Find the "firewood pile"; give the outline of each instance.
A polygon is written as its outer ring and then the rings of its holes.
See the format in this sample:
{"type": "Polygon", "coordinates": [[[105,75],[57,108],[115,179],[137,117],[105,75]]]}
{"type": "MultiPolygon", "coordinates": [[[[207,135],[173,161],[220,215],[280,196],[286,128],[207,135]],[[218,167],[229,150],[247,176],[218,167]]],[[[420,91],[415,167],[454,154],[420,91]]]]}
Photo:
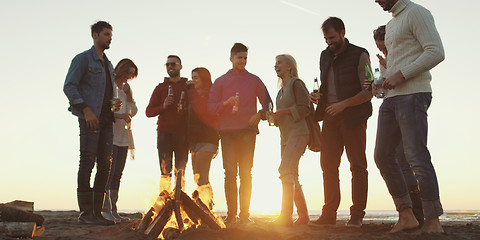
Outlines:
{"type": "Polygon", "coordinates": [[[43,216],[34,213],[34,203],[25,201],[16,200],[8,203],[0,204],[0,236],[19,238],[31,238],[39,236],[43,233],[45,229],[43,225],[45,220],[43,216]]]}
{"type": "Polygon", "coordinates": [[[175,190],[170,193],[166,191],[161,192],[154,204],[144,216],[136,229],[136,231],[144,233],[150,237],[157,238],[163,233],[163,239],[174,239],[178,237],[180,233],[187,229],[196,228],[200,226],[205,226],[214,230],[218,230],[225,227],[225,225],[221,219],[216,217],[208,207],[201,200],[197,191],[194,192],[191,197],[181,190],[181,181],[183,174],[180,170],[177,174],[175,190]],[[170,223],[168,227],[167,224],[174,219],[175,225],[172,227],[170,223]]]}

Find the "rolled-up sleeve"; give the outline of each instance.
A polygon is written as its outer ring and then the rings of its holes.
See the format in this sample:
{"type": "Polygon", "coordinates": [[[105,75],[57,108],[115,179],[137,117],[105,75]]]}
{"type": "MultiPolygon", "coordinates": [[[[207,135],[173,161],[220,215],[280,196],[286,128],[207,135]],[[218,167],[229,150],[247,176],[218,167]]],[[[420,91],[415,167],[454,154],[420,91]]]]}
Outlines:
{"type": "Polygon", "coordinates": [[[367,64],[371,71],[371,64],[370,60],[369,55],[367,52],[363,52],[360,56],[358,66],[357,73],[358,71],[358,76],[360,84],[362,87],[361,93],[366,97],[370,97],[371,94],[372,93],[363,87],[364,81],[366,77],[364,76],[366,75],[365,66],[367,64]]]}

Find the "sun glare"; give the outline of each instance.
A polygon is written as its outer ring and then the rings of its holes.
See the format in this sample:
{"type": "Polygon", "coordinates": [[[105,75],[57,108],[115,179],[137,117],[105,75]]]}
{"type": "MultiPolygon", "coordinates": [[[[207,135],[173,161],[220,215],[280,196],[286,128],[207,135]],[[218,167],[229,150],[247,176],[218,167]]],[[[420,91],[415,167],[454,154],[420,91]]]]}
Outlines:
{"type": "Polygon", "coordinates": [[[250,209],[253,215],[278,215],[280,211],[281,205],[281,197],[282,195],[281,190],[281,186],[279,183],[275,184],[270,184],[267,182],[256,182],[258,183],[253,185],[251,203],[250,209]]]}

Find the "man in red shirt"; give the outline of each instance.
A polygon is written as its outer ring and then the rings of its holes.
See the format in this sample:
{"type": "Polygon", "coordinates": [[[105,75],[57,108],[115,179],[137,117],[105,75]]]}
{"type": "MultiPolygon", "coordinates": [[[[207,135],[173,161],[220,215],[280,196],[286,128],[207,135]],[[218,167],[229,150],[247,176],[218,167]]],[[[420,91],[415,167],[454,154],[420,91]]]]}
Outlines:
{"type": "Polygon", "coordinates": [[[172,169],[173,153],[175,153],[175,174],[180,169],[185,170],[188,158],[188,145],[186,137],[187,117],[185,109],[185,105],[187,94],[187,79],[180,77],[180,70],[182,69],[181,60],[178,56],[173,55],[169,55],[165,64],[167,72],[169,76],[164,78],[164,82],[159,84],[154,90],[149,103],[146,109],[146,117],[153,117],[158,116],[157,126],[157,147],[161,172],[160,191],[166,190],[170,190],[170,182],[172,174],[172,169]],[[184,107],[179,107],[181,105],[184,107]]]}

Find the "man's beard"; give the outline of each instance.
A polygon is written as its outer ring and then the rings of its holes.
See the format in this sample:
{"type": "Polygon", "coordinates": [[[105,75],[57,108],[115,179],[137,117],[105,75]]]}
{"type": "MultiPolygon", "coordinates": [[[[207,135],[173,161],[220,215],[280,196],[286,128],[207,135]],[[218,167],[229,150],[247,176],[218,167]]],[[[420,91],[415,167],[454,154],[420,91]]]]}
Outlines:
{"type": "Polygon", "coordinates": [[[103,44],[103,46],[102,46],[104,50],[109,49],[110,48],[110,44],[105,44],[107,43],[103,44]]]}
{"type": "Polygon", "coordinates": [[[172,72],[171,75],[169,71],[168,73],[171,78],[172,77],[176,77],[180,76],[180,73],[177,71],[172,72]]]}
{"type": "Polygon", "coordinates": [[[333,47],[334,48],[329,48],[332,50],[330,51],[336,52],[340,50],[341,49],[344,42],[344,40],[342,39],[340,39],[339,42],[336,43],[333,47]]]}

